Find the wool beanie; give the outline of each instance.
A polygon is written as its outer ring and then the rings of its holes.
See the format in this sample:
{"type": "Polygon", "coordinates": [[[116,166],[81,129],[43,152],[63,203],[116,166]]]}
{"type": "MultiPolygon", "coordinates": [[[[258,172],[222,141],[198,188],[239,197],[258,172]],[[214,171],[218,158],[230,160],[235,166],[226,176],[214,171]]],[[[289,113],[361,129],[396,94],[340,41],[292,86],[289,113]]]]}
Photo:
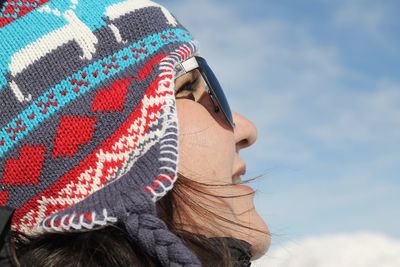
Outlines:
{"type": "Polygon", "coordinates": [[[195,54],[197,49],[191,34],[163,7],[151,1],[141,0],[5,0],[0,11],[0,205],[16,209],[12,220],[12,229],[28,235],[45,232],[81,231],[119,222],[142,249],[157,259],[164,266],[200,266],[197,259],[166,226],[156,214],[155,202],[171,189],[177,177],[178,149],[178,129],[174,90],[174,66],[195,54]]]}

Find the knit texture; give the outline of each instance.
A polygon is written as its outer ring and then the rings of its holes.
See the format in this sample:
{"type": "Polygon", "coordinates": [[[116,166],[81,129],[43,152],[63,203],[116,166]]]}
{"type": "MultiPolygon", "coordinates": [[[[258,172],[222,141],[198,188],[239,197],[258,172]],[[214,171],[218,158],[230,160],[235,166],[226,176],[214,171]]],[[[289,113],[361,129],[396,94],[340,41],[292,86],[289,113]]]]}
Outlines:
{"type": "Polygon", "coordinates": [[[178,149],[178,133],[174,91],[174,66],[195,54],[197,49],[189,32],[163,7],[151,1],[139,0],[6,0],[0,11],[0,123],[0,204],[16,209],[12,222],[12,229],[28,234],[46,231],[72,231],[90,229],[118,222],[124,224],[131,237],[145,250],[165,266],[199,266],[198,260],[192,254],[156,215],[154,202],[166,194],[172,187],[177,177],[178,149]]]}

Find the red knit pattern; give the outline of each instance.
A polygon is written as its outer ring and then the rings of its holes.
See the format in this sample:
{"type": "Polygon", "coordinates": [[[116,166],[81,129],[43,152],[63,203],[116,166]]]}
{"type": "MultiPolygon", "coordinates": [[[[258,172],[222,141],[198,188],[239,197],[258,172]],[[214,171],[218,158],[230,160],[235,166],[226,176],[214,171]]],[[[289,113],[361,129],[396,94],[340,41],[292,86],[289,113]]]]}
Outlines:
{"type": "Polygon", "coordinates": [[[143,68],[139,71],[137,76],[135,80],[138,81],[140,81],[147,78],[153,70],[155,66],[159,64],[167,55],[163,54],[162,54],[154,57],[147,62],[143,68]]]}
{"type": "Polygon", "coordinates": [[[5,206],[7,204],[9,193],[8,191],[0,191],[0,204],[1,206],[5,206]]]}
{"type": "Polygon", "coordinates": [[[53,145],[53,149],[52,156],[55,157],[62,156],[66,157],[67,156],[71,157],[77,153],[80,145],[86,144],[92,140],[94,129],[95,131],[94,125],[97,118],[75,116],[71,115],[72,116],[65,116],[61,117],[59,127],[58,127],[53,145]]]}
{"type": "MultiPolygon", "coordinates": [[[[102,162],[103,166],[100,181],[94,181],[93,177],[95,176],[94,171],[99,163],[97,155],[101,151],[104,153],[110,153],[119,154],[127,151],[131,151],[137,148],[137,143],[133,147],[122,147],[120,148],[114,145],[122,136],[142,136],[146,135],[149,129],[149,124],[157,120],[157,116],[166,102],[156,103],[150,106],[142,113],[143,102],[140,102],[134,111],[119,128],[96,149],[84,159],[74,168],[61,177],[51,186],[41,193],[32,198],[23,206],[14,213],[13,220],[13,225],[16,225],[16,230],[21,230],[18,226],[23,225],[32,227],[36,225],[37,218],[43,219],[53,213],[71,205],[64,200],[64,204],[54,201],[50,201],[46,204],[42,204],[43,199],[56,199],[58,198],[74,200],[74,202],[78,202],[82,199],[93,193],[93,183],[100,183],[101,188],[107,181],[107,177],[114,172],[114,169],[119,167],[125,162],[122,160],[114,160],[106,163],[102,162]],[[145,124],[136,131],[129,131],[131,125],[133,125],[136,121],[140,121],[144,116],[145,124]],[[68,184],[80,185],[78,193],[77,187],[73,187],[67,192],[65,189],[68,184]],[[85,181],[79,179],[82,173],[86,173],[85,181]],[[30,216],[24,216],[29,212],[30,216]],[[39,209],[44,208],[44,210],[39,209]]],[[[159,82],[167,76],[171,75],[159,76],[152,83],[146,91],[144,98],[151,99],[159,98],[174,93],[170,92],[157,93],[159,82]]]]}
{"type": "Polygon", "coordinates": [[[1,12],[2,16],[0,18],[0,28],[5,26],[6,25],[23,16],[38,7],[47,2],[49,1],[47,0],[6,0],[7,3],[14,2],[14,4],[13,5],[9,4],[6,6],[4,6],[5,8],[3,12],[1,12]],[[26,7],[25,3],[30,3],[30,7],[26,7]],[[6,13],[10,15],[9,19],[5,17],[6,13]],[[13,14],[16,14],[18,16],[16,18],[12,17],[13,14]],[[32,6],[33,2],[37,4],[36,7],[32,6]],[[22,5],[20,6],[16,4],[18,3],[22,3],[22,5]]]}
{"type": "Polygon", "coordinates": [[[25,145],[19,152],[19,158],[15,159],[10,159],[6,161],[4,169],[4,175],[2,181],[4,185],[14,185],[18,186],[27,185],[34,185],[38,184],[42,169],[45,158],[46,149],[44,145],[36,146],[25,145]]]}
{"type": "Polygon", "coordinates": [[[132,78],[127,78],[127,79],[115,81],[110,87],[99,91],[96,95],[93,101],[91,108],[92,111],[97,112],[95,111],[102,112],[113,112],[117,111],[121,112],[123,111],[127,93],[128,93],[128,89],[131,83],[132,78]]]}

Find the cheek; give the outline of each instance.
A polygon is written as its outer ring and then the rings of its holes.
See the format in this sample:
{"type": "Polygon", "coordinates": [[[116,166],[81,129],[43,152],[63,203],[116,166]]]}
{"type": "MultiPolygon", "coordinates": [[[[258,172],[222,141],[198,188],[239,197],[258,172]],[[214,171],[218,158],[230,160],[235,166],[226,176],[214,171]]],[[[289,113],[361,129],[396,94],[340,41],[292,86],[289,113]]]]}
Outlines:
{"type": "Polygon", "coordinates": [[[235,146],[233,133],[223,128],[203,106],[190,100],[178,100],[177,105],[179,128],[179,151],[180,155],[179,166],[179,171],[184,175],[193,180],[201,180],[201,182],[231,182],[232,168],[235,152],[235,146]]]}

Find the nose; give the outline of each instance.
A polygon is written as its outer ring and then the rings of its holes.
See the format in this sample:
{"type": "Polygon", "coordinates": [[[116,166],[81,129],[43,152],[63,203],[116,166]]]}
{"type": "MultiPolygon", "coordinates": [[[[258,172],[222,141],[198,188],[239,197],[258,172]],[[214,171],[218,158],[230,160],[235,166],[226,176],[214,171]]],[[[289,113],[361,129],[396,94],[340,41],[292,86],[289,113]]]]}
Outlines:
{"type": "Polygon", "coordinates": [[[234,136],[236,145],[236,150],[239,151],[239,150],[250,146],[255,143],[255,142],[257,138],[257,129],[255,125],[249,120],[243,116],[235,112],[232,113],[235,124],[234,132],[234,136]]]}

